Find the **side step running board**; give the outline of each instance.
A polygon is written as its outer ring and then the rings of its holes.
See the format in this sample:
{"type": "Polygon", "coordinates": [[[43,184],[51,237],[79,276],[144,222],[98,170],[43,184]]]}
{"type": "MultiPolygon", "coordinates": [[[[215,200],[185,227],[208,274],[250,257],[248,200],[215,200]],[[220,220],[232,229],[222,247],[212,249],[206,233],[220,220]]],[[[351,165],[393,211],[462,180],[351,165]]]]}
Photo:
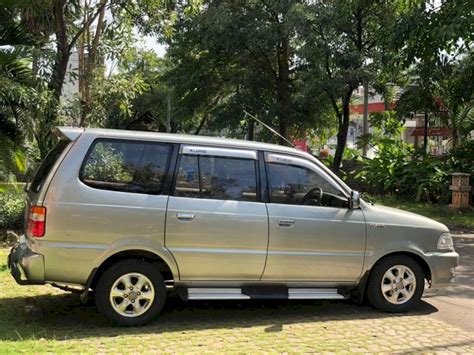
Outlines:
{"type": "Polygon", "coordinates": [[[342,294],[339,294],[337,289],[315,289],[307,288],[303,289],[297,288],[290,288],[288,291],[288,298],[291,299],[346,299],[342,294]]]}
{"type": "Polygon", "coordinates": [[[240,288],[188,288],[187,293],[188,291],[188,300],[227,300],[250,299],[250,296],[246,295],[242,293],[240,288]]]}
{"type": "Polygon", "coordinates": [[[276,292],[270,292],[263,286],[260,293],[257,288],[252,288],[252,291],[243,290],[239,288],[187,288],[187,300],[233,300],[256,299],[345,299],[346,297],[339,293],[337,289],[311,288],[290,288],[283,290],[281,288],[273,290],[276,292]]]}

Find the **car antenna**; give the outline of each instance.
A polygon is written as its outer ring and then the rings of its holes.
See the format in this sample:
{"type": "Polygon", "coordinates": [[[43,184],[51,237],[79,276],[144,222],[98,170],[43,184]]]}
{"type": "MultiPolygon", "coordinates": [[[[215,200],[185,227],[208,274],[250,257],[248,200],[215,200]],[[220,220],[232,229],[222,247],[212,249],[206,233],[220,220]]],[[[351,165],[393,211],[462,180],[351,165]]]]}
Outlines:
{"type": "Polygon", "coordinates": [[[261,124],[271,132],[281,138],[288,143],[294,148],[296,148],[296,146],[289,140],[282,135],[280,134],[274,129],[257,118],[256,117],[245,110],[242,111],[246,114],[245,115],[250,117],[256,121],[261,124]]]}

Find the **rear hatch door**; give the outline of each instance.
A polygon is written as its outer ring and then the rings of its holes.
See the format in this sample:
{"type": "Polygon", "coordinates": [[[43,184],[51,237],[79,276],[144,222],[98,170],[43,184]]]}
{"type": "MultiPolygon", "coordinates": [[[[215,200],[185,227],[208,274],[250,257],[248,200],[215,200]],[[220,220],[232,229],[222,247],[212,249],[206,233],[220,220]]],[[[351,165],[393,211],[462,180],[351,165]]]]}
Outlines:
{"type": "Polygon", "coordinates": [[[26,185],[25,190],[27,193],[27,207],[25,213],[25,226],[28,226],[29,212],[32,205],[41,206],[48,186],[52,178],[60,163],[64,158],[68,151],[76,140],[82,134],[84,130],[83,128],[68,127],[55,127],[52,132],[60,139],[39,165],[37,168],[31,181],[26,185]]]}

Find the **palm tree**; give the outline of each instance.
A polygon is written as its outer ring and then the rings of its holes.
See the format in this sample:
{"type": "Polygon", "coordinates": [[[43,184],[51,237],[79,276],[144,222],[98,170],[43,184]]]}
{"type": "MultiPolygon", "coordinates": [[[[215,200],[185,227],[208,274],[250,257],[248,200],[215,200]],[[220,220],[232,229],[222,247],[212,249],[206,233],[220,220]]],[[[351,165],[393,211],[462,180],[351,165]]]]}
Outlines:
{"type": "Polygon", "coordinates": [[[1,2],[0,7],[0,178],[10,180],[15,173],[23,173],[25,169],[25,151],[23,143],[26,135],[33,130],[28,110],[32,99],[35,95],[37,90],[37,84],[28,62],[26,47],[36,44],[34,39],[18,19],[11,6],[6,2],[1,2]]]}

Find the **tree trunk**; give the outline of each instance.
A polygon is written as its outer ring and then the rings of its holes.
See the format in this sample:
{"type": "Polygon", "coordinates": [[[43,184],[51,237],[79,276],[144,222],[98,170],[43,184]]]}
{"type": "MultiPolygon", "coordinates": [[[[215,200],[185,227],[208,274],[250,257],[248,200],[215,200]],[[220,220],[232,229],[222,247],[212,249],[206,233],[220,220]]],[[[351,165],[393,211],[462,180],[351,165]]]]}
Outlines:
{"type": "MultiPolygon", "coordinates": [[[[97,64],[97,54],[100,43],[100,39],[102,32],[105,15],[105,6],[101,8],[97,21],[96,28],[92,44],[87,43],[89,48],[88,53],[84,75],[85,75],[84,82],[82,104],[83,102],[82,108],[80,124],[81,128],[86,123],[86,119],[91,109],[91,85],[94,78],[94,74],[97,64]]],[[[87,35],[90,36],[89,27],[86,31],[87,35]]],[[[87,22],[88,18],[84,21],[87,22]]]]}
{"type": "Polygon", "coordinates": [[[250,141],[254,141],[255,139],[255,121],[252,119],[251,119],[247,121],[247,135],[246,139],[250,141]]]}
{"type": "Polygon", "coordinates": [[[67,66],[70,55],[70,48],[68,44],[67,31],[64,12],[66,0],[53,0],[53,11],[56,40],[56,55],[51,78],[48,87],[52,94],[51,101],[44,114],[44,118],[40,124],[36,138],[41,157],[45,157],[52,145],[51,130],[56,122],[58,106],[60,101],[63,85],[67,70],[67,66]]]}
{"type": "Polygon", "coordinates": [[[199,124],[194,133],[194,135],[199,135],[201,131],[204,127],[206,123],[208,115],[208,113],[204,113],[202,118],[199,124]]]}
{"type": "MultiPolygon", "coordinates": [[[[278,71],[276,80],[277,100],[277,113],[279,132],[283,137],[288,138],[288,130],[290,118],[290,86],[289,53],[289,41],[288,36],[282,34],[281,42],[278,47],[277,51],[278,65],[278,71]]],[[[286,141],[279,136],[279,144],[284,145],[289,145],[286,141]]]]}
{"type": "Polygon", "coordinates": [[[87,22],[83,23],[69,41],[68,38],[68,30],[66,20],[65,6],[68,0],[52,0],[54,24],[54,30],[56,37],[56,55],[51,78],[48,84],[48,88],[52,93],[52,97],[49,106],[44,115],[44,119],[41,123],[37,137],[37,142],[40,149],[41,156],[44,157],[50,148],[52,140],[51,137],[51,131],[57,119],[59,105],[71,51],[82,34],[101,13],[106,5],[106,0],[102,0],[98,6],[96,13],[88,18],[87,22]]]}
{"type": "MultiPolygon", "coordinates": [[[[363,123],[363,134],[366,138],[369,133],[368,114],[368,108],[369,102],[368,104],[369,85],[367,80],[364,84],[364,102],[363,123]]],[[[363,156],[366,157],[368,152],[368,148],[367,141],[368,140],[364,139],[363,152],[363,156]]]]}
{"type": "Polygon", "coordinates": [[[452,140],[451,138],[452,147],[453,149],[457,148],[459,140],[459,133],[457,127],[453,127],[451,128],[451,132],[452,140]]]}
{"type": "MultiPolygon", "coordinates": [[[[53,98],[58,105],[62,93],[62,89],[67,70],[67,66],[70,55],[70,49],[67,37],[67,31],[64,11],[66,0],[53,0],[53,10],[55,25],[55,29],[57,49],[52,78],[49,84],[49,88],[52,90],[53,98]]],[[[53,117],[56,118],[56,112],[53,112],[53,117]]],[[[56,111],[56,107],[52,110],[56,111]]]]}
{"type": "Polygon", "coordinates": [[[428,152],[428,130],[429,118],[428,113],[425,112],[424,117],[424,129],[423,144],[423,148],[424,154],[427,154],[428,152]]]}
{"type": "Polygon", "coordinates": [[[353,90],[351,86],[343,99],[342,121],[339,122],[337,137],[337,145],[335,154],[333,164],[332,170],[338,175],[340,168],[344,151],[346,146],[350,117],[350,101],[352,94],[353,90]]]}

